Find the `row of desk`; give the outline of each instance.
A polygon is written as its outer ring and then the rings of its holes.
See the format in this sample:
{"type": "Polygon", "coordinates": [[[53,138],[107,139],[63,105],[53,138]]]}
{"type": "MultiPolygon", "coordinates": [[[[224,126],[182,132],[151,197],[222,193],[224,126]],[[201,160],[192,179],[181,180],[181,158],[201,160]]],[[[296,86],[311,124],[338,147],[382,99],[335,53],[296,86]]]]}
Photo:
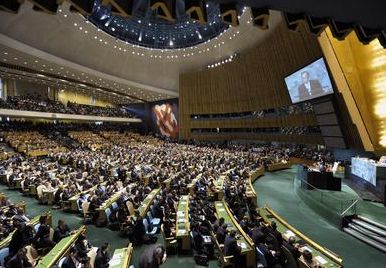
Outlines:
{"type": "MultiPolygon", "coordinates": [[[[275,220],[277,226],[277,230],[282,234],[283,238],[288,241],[291,236],[295,237],[297,242],[301,240],[307,244],[300,250],[308,249],[313,255],[313,260],[321,267],[343,267],[342,260],[337,255],[326,248],[321,246],[300,232],[288,223],[278,215],[271,209],[267,207],[259,208],[259,212],[266,224],[271,224],[272,221],[275,220]]],[[[297,261],[302,262],[302,260],[300,259],[297,261]]]]}
{"type": "MultiPolygon", "coordinates": [[[[66,237],[59,241],[51,251],[39,261],[36,267],[41,268],[53,267],[59,263],[61,259],[68,256],[71,248],[80,235],[86,232],[86,226],[82,226],[76,230],[70,235],[66,237]]],[[[130,264],[131,259],[133,252],[133,248],[131,242],[127,248],[121,248],[115,250],[111,259],[109,263],[109,268],[128,268],[130,264]]],[[[89,253],[90,260],[95,260],[95,249],[91,249],[89,253]],[[94,259],[92,256],[94,253],[94,259]]]]}
{"type": "Polygon", "coordinates": [[[184,195],[182,196],[181,196],[177,205],[176,216],[176,239],[180,240],[181,244],[182,250],[189,250],[190,248],[190,235],[189,208],[189,195],[184,195]]]}
{"type": "Polygon", "coordinates": [[[226,223],[229,231],[234,230],[238,233],[236,237],[238,245],[241,247],[241,254],[246,257],[246,267],[256,267],[256,263],[255,258],[256,260],[255,248],[254,244],[250,237],[245,233],[234,217],[232,213],[229,209],[225,201],[216,201],[215,204],[216,214],[217,218],[224,218],[224,223],[226,223]]]}

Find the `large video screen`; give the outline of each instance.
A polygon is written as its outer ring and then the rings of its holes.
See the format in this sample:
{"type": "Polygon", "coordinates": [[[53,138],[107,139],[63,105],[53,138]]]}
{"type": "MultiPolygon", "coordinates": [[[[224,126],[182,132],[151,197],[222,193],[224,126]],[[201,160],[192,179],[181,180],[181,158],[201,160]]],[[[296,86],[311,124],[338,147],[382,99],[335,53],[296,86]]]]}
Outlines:
{"type": "Polygon", "coordinates": [[[156,102],[151,104],[151,109],[153,125],[153,130],[164,136],[172,138],[178,138],[179,129],[178,124],[178,99],[173,99],[169,100],[156,102]]]}
{"type": "Polygon", "coordinates": [[[321,58],[306,66],[294,73],[284,78],[292,103],[297,103],[316,98],[327,95],[333,93],[333,89],[329,75],[323,58],[321,58]]]}
{"type": "Polygon", "coordinates": [[[375,186],[376,186],[376,178],[377,168],[376,164],[368,159],[364,158],[361,158],[353,157],[351,161],[352,163],[351,169],[351,173],[365,180],[375,186]]]}

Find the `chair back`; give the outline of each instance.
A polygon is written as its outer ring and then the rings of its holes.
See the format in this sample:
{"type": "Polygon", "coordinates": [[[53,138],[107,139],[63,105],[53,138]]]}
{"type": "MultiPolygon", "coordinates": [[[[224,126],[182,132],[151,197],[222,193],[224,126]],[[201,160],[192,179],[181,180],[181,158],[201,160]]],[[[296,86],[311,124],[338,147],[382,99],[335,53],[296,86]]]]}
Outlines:
{"type": "Polygon", "coordinates": [[[39,228],[41,224],[39,223],[37,223],[34,227],[35,232],[38,232],[39,228]]]}
{"type": "Polygon", "coordinates": [[[36,187],[37,194],[39,199],[41,199],[43,196],[43,188],[46,186],[42,185],[40,185],[36,187]]]}
{"type": "Polygon", "coordinates": [[[2,248],[0,251],[0,266],[5,267],[5,259],[9,254],[9,249],[7,246],[6,248],[2,248]]]}
{"type": "Polygon", "coordinates": [[[149,220],[150,223],[153,219],[153,218],[150,211],[148,213],[147,211],[147,216],[149,220]]]}
{"type": "Polygon", "coordinates": [[[88,213],[90,202],[86,201],[85,200],[82,204],[82,210],[84,215],[88,213]]]}
{"type": "Polygon", "coordinates": [[[82,212],[82,204],[80,204],[81,201],[79,197],[76,201],[79,213],[80,212],[82,212]]]}
{"type": "Polygon", "coordinates": [[[49,237],[49,238],[52,242],[54,235],[54,229],[52,228],[50,228],[49,237]]]}
{"type": "Polygon", "coordinates": [[[107,222],[111,221],[109,219],[111,214],[111,210],[112,209],[108,208],[106,210],[105,208],[106,219],[107,217],[107,222]]]}
{"type": "Polygon", "coordinates": [[[63,264],[67,257],[64,257],[60,259],[58,263],[58,267],[61,268],[62,268],[63,264]]]}
{"type": "Polygon", "coordinates": [[[129,199],[126,203],[126,205],[129,211],[130,215],[133,215],[135,210],[133,205],[131,201],[129,199]]]}
{"type": "Polygon", "coordinates": [[[145,228],[146,232],[148,232],[149,226],[147,219],[143,219],[143,224],[145,228]]]}
{"type": "Polygon", "coordinates": [[[34,266],[35,266],[37,260],[39,256],[39,255],[36,249],[31,246],[27,246],[25,247],[26,249],[26,256],[29,262],[34,266]]]}

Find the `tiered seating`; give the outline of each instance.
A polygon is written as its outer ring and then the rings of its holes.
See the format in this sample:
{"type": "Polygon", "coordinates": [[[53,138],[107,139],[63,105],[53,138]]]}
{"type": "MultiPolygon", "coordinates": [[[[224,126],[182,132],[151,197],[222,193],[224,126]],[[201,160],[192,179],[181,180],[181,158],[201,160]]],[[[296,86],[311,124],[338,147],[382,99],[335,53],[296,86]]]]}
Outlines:
{"type": "Polygon", "coordinates": [[[75,140],[83,146],[90,149],[94,151],[97,150],[111,147],[111,143],[101,136],[97,134],[90,131],[70,131],[68,134],[71,138],[75,140]]]}
{"type": "Polygon", "coordinates": [[[54,141],[47,138],[38,132],[36,131],[13,131],[11,132],[2,132],[1,134],[8,143],[19,152],[24,153],[27,155],[32,157],[37,156],[42,156],[55,153],[62,152],[68,150],[64,147],[62,147],[54,141]]]}
{"type": "Polygon", "coordinates": [[[121,107],[104,107],[88,105],[80,104],[69,102],[68,101],[67,107],[72,110],[75,114],[90,115],[100,116],[111,117],[133,117],[133,116],[130,112],[125,109],[121,107]]]}
{"type": "Polygon", "coordinates": [[[99,133],[105,138],[113,143],[117,145],[123,146],[131,144],[131,145],[146,144],[160,145],[164,142],[159,139],[153,137],[145,136],[141,135],[137,133],[128,132],[110,131],[103,131],[99,133]]]}
{"type": "Polygon", "coordinates": [[[16,152],[9,147],[4,143],[0,143],[0,161],[6,160],[10,158],[15,155],[16,155],[16,152]]]}
{"type": "Polygon", "coordinates": [[[104,107],[89,105],[80,104],[68,102],[67,106],[60,102],[41,97],[21,96],[8,96],[7,101],[0,100],[0,108],[6,109],[19,110],[31,111],[44,112],[59,113],[70,114],[91,115],[105,117],[121,117],[130,118],[134,117],[131,113],[122,107],[104,107]]]}

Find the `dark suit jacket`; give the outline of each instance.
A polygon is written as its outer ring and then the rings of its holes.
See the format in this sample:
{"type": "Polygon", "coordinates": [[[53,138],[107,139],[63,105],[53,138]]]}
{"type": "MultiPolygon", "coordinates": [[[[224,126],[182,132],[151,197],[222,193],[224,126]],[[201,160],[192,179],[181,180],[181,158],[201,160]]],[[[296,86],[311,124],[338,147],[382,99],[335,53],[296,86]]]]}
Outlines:
{"type": "Polygon", "coordinates": [[[70,231],[68,226],[66,225],[62,228],[61,228],[58,226],[54,231],[53,241],[57,243],[63,238],[67,237],[69,235],[70,231]]]}
{"type": "Polygon", "coordinates": [[[64,261],[62,265],[62,268],[76,268],[76,266],[74,262],[71,257],[67,257],[64,261]]]}
{"type": "Polygon", "coordinates": [[[154,245],[149,247],[140,255],[138,266],[140,268],[158,268],[159,266],[158,262],[157,261],[154,256],[154,251],[157,246],[158,245],[154,245]]]}
{"type": "Polygon", "coordinates": [[[300,258],[301,254],[297,249],[286,241],[284,241],[283,244],[283,246],[287,248],[291,253],[296,260],[299,258],[300,258]]]}
{"type": "Polygon", "coordinates": [[[318,96],[324,93],[324,92],[320,83],[318,80],[310,80],[311,96],[310,95],[305,85],[303,84],[300,85],[298,89],[299,96],[299,100],[301,101],[306,98],[308,98],[312,96],[318,96]]]}
{"type": "Polygon", "coordinates": [[[31,265],[26,257],[21,259],[20,260],[16,254],[15,256],[10,259],[7,263],[7,267],[10,268],[26,268],[33,267],[33,265],[31,265]]]}
{"type": "Polygon", "coordinates": [[[109,266],[110,257],[108,253],[101,252],[103,251],[99,249],[98,249],[95,261],[94,267],[97,268],[108,268],[109,266]]]}
{"type": "Polygon", "coordinates": [[[240,247],[238,246],[237,241],[234,237],[228,236],[227,236],[224,243],[224,255],[226,256],[230,256],[232,255],[236,257],[240,255],[241,251],[240,247]]]}

